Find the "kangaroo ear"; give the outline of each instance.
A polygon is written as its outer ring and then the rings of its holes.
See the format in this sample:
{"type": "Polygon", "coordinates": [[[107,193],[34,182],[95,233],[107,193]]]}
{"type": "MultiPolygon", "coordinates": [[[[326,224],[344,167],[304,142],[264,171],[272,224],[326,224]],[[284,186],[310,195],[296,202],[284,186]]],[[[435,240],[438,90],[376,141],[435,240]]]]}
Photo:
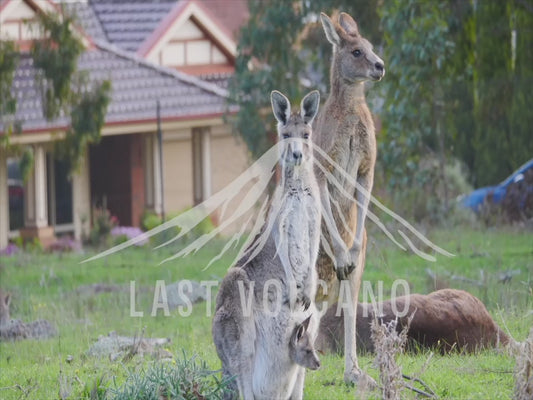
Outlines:
{"type": "Polygon", "coordinates": [[[319,105],[320,99],[320,94],[316,89],[308,94],[302,99],[301,104],[301,115],[305,123],[310,124],[316,116],[318,112],[319,105]]]}
{"type": "Polygon", "coordinates": [[[5,299],[1,299],[5,302],[3,303],[8,307],[9,307],[11,300],[11,294],[9,293],[7,293],[4,298],[5,299]]]}
{"type": "Polygon", "coordinates": [[[350,35],[354,36],[358,36],[359,34],[357,23],[355,21],[349,14],[342,12],[339,17],[339,23],[342,28],[350,35]]]}
{"type": "Polygon", "coordinates": [[[311,317],[311,315],[309,315],[301,324],[301,325],[304,329],[304,331],[307,331],[311,317]]]}
{"type": "Polygon", "coordinates": [[[310,316],[295,328],[294,341],[296,343],[300,341],[304,336],[307,331],[311,317],[311,314],[310,316]]]}
{"type": "Polygon", "coordinates": [[[340,46],[341,42],[341,40],[332,21],[331,20],[325,13],[321,13],[320,17],[323,28],[326,36],[328,40],[331,44],[336,46],[340,46]]]}
{"type": "Polygon", "coordinates": [[[275,90],[271,94],[271,102],[274,115],[278,122],[283,125],[286,125],[291,113],[289,100],[280,92],[275,90]]]}
{"type": "Polygon", "coordinates": [[[299,342],[301,340],[305,333],[306,329],[303,325],[304,324],[299,324],[296,330],[295,338],[294,338],[295,343],[299,342]]]}

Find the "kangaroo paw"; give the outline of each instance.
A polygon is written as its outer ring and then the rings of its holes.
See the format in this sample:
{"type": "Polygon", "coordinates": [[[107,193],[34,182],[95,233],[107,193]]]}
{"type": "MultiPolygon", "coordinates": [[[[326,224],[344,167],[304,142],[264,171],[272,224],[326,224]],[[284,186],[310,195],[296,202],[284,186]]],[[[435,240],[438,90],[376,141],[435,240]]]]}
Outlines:
{"type": "Polygon", "coordinates": [[[356,267],[355,263],[351,262],[347,264],[336,269],[337,278],[340,280],[344,280],[348,279],[349,275],[354,271],[356,267]]]}

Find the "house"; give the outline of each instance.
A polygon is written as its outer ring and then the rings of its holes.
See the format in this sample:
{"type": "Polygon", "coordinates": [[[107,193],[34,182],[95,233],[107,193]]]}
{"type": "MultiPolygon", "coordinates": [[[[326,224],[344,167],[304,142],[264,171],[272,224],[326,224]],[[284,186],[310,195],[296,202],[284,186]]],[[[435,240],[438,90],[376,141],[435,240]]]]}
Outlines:
{"type": "MultiPolygon", "coordinates": [[[[22,51],[11,89],[17,100],[16,120],[21,123],[21,133],[12,135],[11,143],[32,146],[34,159],[33,171],[24,184],[17,175],[16,162],[0,147],[0,248],[5,247],[10,236],[37,237],[45,242],[62,233],[71,232],[79,239],[88,232],[94,207],[105,206],[119,219],[121,225],[139,226],[141,214],[146,210],[177,212],[202,201],[229,183],[248,166],[248,151],[223,116],[236,110],[227,107],[227,81],[233,71],[236,50],[235,33],[246,17],[245,1],[241,0],[217,1],[213,0],[162,0],[155,2],[132,0],[95,0],[59,5],[48,0],[0,0],[0,39],[14,40],[22,51]],[[36,69],[27,51],[36,34],[27,27],[40,12],[61,12],[62,8],[77,15],[85,49],[79,60],[78,69],[87,72],[92,82],[111,80],[112,93],[100,144],[90,147],[78,170],[70,177],[63,161],[53,158],[54,141],[64,136],[69,120],[63,116],[49,123],[43,116],[39,91],[35,81],[36,69]],[[160,154],[158,139],[158,103],[162,141],[160,154]]],[[[4,134],[4,127],[0,120],[0,134],[4,134]]]]}

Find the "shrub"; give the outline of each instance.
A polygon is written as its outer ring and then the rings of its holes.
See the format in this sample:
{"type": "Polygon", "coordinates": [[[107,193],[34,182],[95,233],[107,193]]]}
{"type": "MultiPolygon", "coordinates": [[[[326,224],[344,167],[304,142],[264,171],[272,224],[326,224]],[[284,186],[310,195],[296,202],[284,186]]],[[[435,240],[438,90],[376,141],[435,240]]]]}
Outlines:
{"type": "Polygon", "coordinates": [[[103,244],[108,237],[113,227],[118,225],[118,219],[110,214],[109,210],[102,208],[97,208],[93,210],[93,219],[92,228],[90,234],[90,240],[91,244],[95,245],[99,245],[103,244]]]}
{"type": "MultiPolygon", "coordinates": [[[[212,232],[215,228],[215,227],[209,215],[202,220],[189,232],[183,237],[183,241],[188,241],[193,240],[205,234],[212,232]]],[[[191,207],[189,207],[177,213],[171,213],[167,216],[166,221],[170,220],[182,214],[183,213],[191,210],[191,207]]],[[[180,230],[178,227],[172,234],[179,234],[180,230]]]]}
{"type": "MultiPolygon", "coordinates": [[[[473,216],[462,212],[457,206],[455,199],[461,194],[470,192],[472,188],[468,183],[465,171],[460,162],[456,160],[449,160],[444,167],[444,171],[441,171],[439,160],[433,156],[428,156],[420,161],[418,170],[412,184],[408,186],[398,187],[384,194],[384,197],[389,197],[392,209],[404,217],[419,223],[454,225],[464,219],[470,224],[473,216]]],[[[377,180],[382,186],[385,182],[379,180],[384,178],[378,175],[377,180]]]]}
{"type": "Polygon", "coordinates": [[[161,217],[152,211],[146,210],[143,214],[141,218],[141,227],[144,231],[148,231],[158,226],[162,223],[162,221],[161,217]]]}
{"type": "Polygon", "coordinates": [[[227,391],[227,381],[217,379],[218,372],[209,370],[205,362],[197,360],[195,356],[189,359],[185,355],[176,361],[176,365],[168,364],[156,364],[152,366],[144,373],[132,373],[121,387],[109,390],[109,398],[115,400],[124,400],[128,399],[145,400],[176,399],[222,399],[227,391]]]}

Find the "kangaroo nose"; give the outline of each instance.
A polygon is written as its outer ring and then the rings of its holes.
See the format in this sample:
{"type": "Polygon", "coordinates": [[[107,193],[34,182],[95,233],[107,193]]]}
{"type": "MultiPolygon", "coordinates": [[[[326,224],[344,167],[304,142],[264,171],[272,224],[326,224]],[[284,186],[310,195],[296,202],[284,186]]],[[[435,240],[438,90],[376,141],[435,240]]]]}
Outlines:
{"type": "Polygon", "coordinates": [[[383,71],[384,69],[384,64],[381,62],[376,62],[375,64],[375,68],[379,71],[383,71]]]}
{"type": "Polygon", "coordinates": [[[302,159],[302,153],[299,151],[294,151],[293,154],[293,156],[297,165],[301,163],[302,159]]]}

